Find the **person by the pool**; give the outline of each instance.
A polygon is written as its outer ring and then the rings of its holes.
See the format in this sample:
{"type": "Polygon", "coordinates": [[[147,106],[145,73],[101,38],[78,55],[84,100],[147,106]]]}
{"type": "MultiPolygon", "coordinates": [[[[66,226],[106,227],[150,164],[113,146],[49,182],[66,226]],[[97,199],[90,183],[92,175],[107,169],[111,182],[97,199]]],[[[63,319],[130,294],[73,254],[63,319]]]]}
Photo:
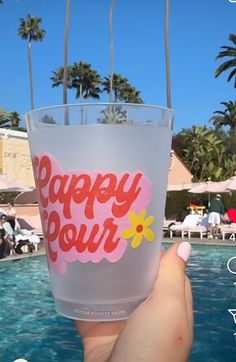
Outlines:
{"type": "Polygon", "coordinates": [[[15,229],[16,221],[15,222],[16,218],[16,209],[14,208],[14,204],[13,202],[9,202],[8,204],[8,208],[6,212],[7,218],[7,220],[10,224],[14,232],[15,229]]]}
{"type": "Polygon", "coordinates": [[[8,243],[5,239],[5,230],[0,228],[0,259],[6,258],[8,256],[9,252],[9,247],[8,243]]]}
{"type": "Polygon", "coordinates": [[[209,238],[213,238],[213,237],[217,238],[218,236],[219,230],[219,226],[221,222],[221,215],[224,215],[224,207],[223,203],[221,199],[221,195],[219,194],[217,194],[210,202],[209,211],[209,215],[208,219],[209,229],[210,231],[209,238]]]}
{"type": "Polygon", "coordinates": [[[84,349],[84,362],[91,362],[180,362],[186,362],[190,353],[193,337],[193,315],[191,286],[189,280],[185,274],[185,267],[190,255],[191,250],[191,246],[187,241],[180,244],[174,244],[163,256],[161,260],[159,272],[154,288],[149,298],[136,309],[131,315],[127,321],[103,322],[91,322],[75,321],[76,328],[82,338],[84,349]]]}
{"type": "Polygon", "coordinates": [[[7,220],[7,218],[6,214],[2,214],[0,217],[0,228],[4,229],[5,233],[4,239],[8,242],[10,248],[15,255],[14,240],[14,232],[10,224],[7,220]]]}

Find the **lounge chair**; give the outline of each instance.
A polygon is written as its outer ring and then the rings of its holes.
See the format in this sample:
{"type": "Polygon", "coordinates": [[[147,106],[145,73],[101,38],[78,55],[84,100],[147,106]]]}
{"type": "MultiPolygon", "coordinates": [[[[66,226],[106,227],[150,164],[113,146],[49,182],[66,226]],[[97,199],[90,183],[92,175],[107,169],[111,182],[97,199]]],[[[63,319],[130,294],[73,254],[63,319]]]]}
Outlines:
{"type": "Polygon", "coordinates": [[[164,219],[164,221],[163,230],[167,230],[170,226],[175,224],[177,223],[175,219],[171,219],[167,220],[169,219],[164,219]]]}
{"type": "Polygon", "coordinates": [[[220,230],[222,234],[222,239],[225,240],[225,235],[229,234],[230,235],[229,239],[235,241],[236,239],[236,223],[231,223],[233,224],[222,226],[221,225],[220,230]]]}
{"type": "Polygon", "coordinates": [[[179,225],[174,225],[170,226],[170,235],[171,239],[173,236],[173,232],[176,233],[180,233],[182,238],[184,238],[185,235],[188,235],[188,231],[190,227],[194,227],[197,226],[197,225],[201,219],[201,215],[195,214],[194,215],[190,214],[186,216],[183,222],[179,225]]]}
{"type": "Polygon", "coordinates": [[[168,235],[170,230],[170,226],[178,224],[180,224],[178,221],[177,223],[175,219],[168,219],[170,220],[164,219],[163,229],[163,233],[166,237],[168,235]]]}
{"type": "Polygon", "coordinates": [[[188,229],[188,238],[191,238],[191,234],[193,233],[198,234],[200,235],[200,239],[204,238],[203,237],[203,235],[206,235],[207,237],[208,229],[208,216],[206,213],[202,218],[200,222],[196,225],[194,226],[190,226],[188,229]]]}
{"type": "MultiPolygon", "coordinates": [[[[16,231],[15,238],[16,245],[21,241],[29,241],[29,243],[34,245],[35,251],[39,250],[38,249],[38,246],[40,242],[40,239],[38,235],[35,235],[33,229],[32,231],[24,229],[19,229],[16,231]]],[[[28,251],[28,247],[29,246],[25,245],[21,247],[23,252],[27,252],[28,251]]]]}
{"type": "Polygon", "coordinates": [[[17,226],[21,229],[32,231],[37,235],[40,237],[43,237],[41,222],[40,217],[39,215],[31,216],[25,215],[21,215],[21,217],[17,217],[16,222],[17,220],[17,226]]]}

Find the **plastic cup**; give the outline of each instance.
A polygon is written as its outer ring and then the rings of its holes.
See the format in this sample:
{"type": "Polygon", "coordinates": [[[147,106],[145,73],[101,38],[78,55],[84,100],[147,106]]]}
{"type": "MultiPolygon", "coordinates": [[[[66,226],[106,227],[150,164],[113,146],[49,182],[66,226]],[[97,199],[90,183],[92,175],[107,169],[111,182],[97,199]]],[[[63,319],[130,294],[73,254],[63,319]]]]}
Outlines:
{"type": "Polygon", "coordinates": [[[102,321],[126,319],[133,310],[148,297],[152,289],[158,270],[163,224],[172,132],[173,114],[171,110],[155,106],[128,104],[75,104],[77,105],[59,106],[31,111],[26,116],[30,147],[36,185],[38,192],[39,206],[46,249],[51,286],[57,312],[69,318],[92,321],[102,321]]]}

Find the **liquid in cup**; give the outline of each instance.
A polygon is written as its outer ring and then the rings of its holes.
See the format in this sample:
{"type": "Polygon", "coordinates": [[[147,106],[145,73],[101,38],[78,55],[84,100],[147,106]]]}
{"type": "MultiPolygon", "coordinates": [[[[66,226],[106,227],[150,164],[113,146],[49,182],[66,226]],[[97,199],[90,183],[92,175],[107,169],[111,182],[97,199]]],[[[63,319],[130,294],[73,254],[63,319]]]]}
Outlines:
{"type": "MultiPolygon", "coordinates": [[[[166,109],[141,105],[119,105],[119,111],[126,115],[127,119],[123,124],[101,123],[101,117],[110,105],[104,104],[79,106],[55,107],[30,112],[27,116],[27,125],[35,179],[38,191],[40,211],[47,255],[50,278],[56,309],[59,313],[69,318],[94,321],[101,321],[125,319],[150,293],[157,275],[162,233],[167,181],[170,156],[172,112],[166,109]],[[53,118],[55,124],[43,122],[45,115],[53,118]]],[[[113,110],[117,109],[118,105],[113,105],[113,110]]]]}

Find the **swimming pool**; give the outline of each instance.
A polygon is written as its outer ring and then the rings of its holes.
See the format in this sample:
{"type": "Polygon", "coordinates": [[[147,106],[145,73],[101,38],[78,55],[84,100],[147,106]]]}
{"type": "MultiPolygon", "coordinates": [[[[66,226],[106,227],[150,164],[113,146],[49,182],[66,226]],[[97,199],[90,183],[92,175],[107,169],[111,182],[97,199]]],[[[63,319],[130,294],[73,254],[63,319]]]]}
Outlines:
{"type": "MultiPolygon", "coordinates": [[[[45,257],[36,257],[14,261],[8,261],[0,263],[0,294],[1,298],[0,321],[0,361],[11,362],[20,357],[24,358],[30,362],[82,362],[82,346],[79,338],[76,334],[71,321],[57,315],[54,310],[52,297],[50,291],[45,257]]],[[[228,271],[226,265],[229,258],[236,255],[236,248],[214,246],[194,245],[191,259],[189,263],[188,272],[192,282],[194,298],[195,322],[195,340],[189,362],[235,362],[236,350],[236,341],[234,335],[236,328],[232,316],[226,311],[230,308],[236,308],[236,290],[234,284],[236,277],[228,271]]]]}

